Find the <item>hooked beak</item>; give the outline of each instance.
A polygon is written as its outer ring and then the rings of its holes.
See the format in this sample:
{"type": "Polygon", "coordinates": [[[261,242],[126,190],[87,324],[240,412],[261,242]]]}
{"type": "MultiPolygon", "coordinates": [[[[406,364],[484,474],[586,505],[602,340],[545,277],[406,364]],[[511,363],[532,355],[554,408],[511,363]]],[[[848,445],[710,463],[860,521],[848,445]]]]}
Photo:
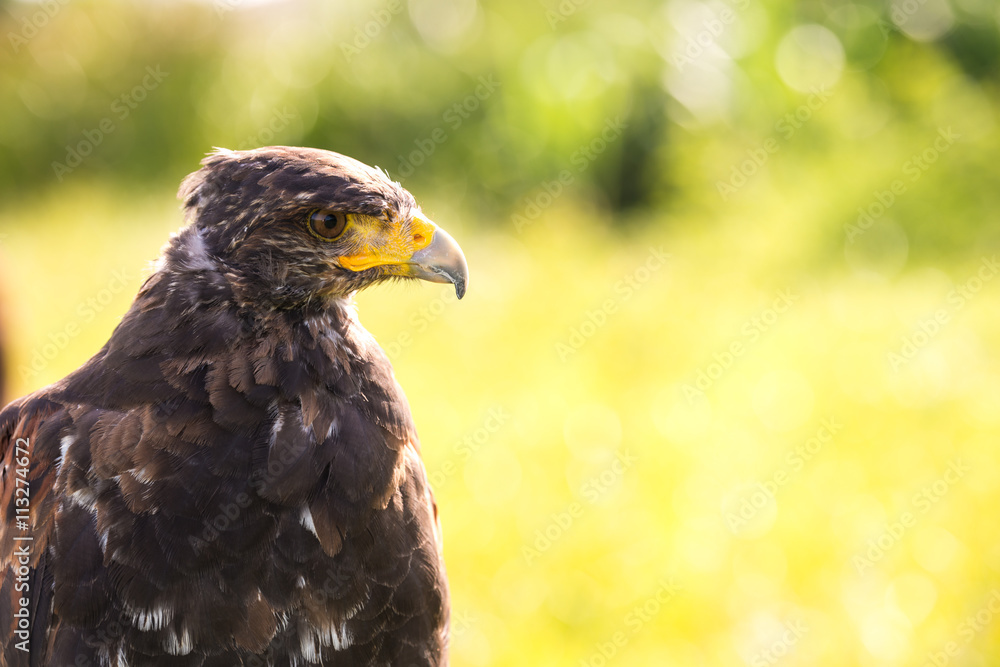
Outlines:
{"type": "Polygon", "coordinates": [[[413,221],[415,227],[419,226],[430,239],[430,243],[414,253],[406,263],[410,275],[427,281],[441,283],[453,283],[458,299],[462,299],[466,292],[468,281],[468,267],[465,256],[457,242],[444,230],[422,216],[416,214],[413,221]]]}
{"type": "Polygon", "coordinates": [[[430,245],[414,253],[407,264],[410,268],[410,275],[434,283],[452,283],[455,287],[455,294],[460,300],[465,294],[465,289],[469,282],[469,268],[462,250],[450,234],[428,220],[427,222],[434,226],[434,230],[430,245]]]}

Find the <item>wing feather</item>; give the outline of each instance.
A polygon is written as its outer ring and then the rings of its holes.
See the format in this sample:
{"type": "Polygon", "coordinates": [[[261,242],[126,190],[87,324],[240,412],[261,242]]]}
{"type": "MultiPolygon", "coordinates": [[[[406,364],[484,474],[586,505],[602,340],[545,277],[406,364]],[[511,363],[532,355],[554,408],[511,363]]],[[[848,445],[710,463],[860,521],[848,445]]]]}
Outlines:
{"type": "Polygon", "coordinates": [[[12,403],[0,413],[0,557],[0,633],[5,648],[0,656],[0,667],[30,667],[47,664],[45,640],[50,622],[52,599],[52,577],[47,549],[53,534],[53,516],[56,503],[55,486],[61,455],[58,433],[69,417],[61,405],[51,401],[43,394],[36,394],[12,403]]]}

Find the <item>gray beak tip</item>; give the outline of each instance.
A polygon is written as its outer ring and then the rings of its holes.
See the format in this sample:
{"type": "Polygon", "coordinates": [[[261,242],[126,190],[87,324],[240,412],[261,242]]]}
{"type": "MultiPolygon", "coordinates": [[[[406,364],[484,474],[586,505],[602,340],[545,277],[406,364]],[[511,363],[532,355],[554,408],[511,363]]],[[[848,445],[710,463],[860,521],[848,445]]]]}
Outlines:
{"type": "Polygon", "coordinates": [[[467,262],[463,252],[455,240],[442,229],[436,228],[434,237],[430,245],[414,254],[411,260],[412,275],[419,278],[433,282],[450,283],[454,285],[457,298],[462,299],[466,293],[469,278],[467,262]]]}

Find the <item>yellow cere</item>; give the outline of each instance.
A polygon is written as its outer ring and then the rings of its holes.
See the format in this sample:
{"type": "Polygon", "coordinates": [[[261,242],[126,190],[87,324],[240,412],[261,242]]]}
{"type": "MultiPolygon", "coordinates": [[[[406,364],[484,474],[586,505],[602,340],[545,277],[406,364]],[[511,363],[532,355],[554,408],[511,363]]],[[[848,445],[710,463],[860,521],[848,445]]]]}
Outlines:
{"type": "Polygon", "coordinates": [[[350,216],[350,230],[356,251],[339,259],[341,266],[353,271],[361,271],[378,266],[406,263],[414,253],[428,246],[431,242],[437,226],[417,213],[408,224],[387,223],[377,218],[357,214],[350,216]]]}

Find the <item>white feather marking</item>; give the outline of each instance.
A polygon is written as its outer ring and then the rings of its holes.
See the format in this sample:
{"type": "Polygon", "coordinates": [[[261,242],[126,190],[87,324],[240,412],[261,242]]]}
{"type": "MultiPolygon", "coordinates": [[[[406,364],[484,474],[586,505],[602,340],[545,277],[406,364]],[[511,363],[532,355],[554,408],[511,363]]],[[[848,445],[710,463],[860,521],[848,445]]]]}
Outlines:
{"type": "Polygon", "coordinates": [[[111,667],[112,663],[109,653],[109,649],[106,642],[101,642],[97,648],[98,664],[102,667],[111,667]]]}
{"type": "Polygon", "coordinates": [[[315,637],[311,635],[307,637],[300,637],[301,651],[303,658],[307,661],[313,663],[318,663],[321,659],[321,647],[317,646],[315,637]]]}
{"type": "Polygon", "coordinates": [[[328,643],[336,650],[343,650],[349,647],[352,643],[352,639],[345,623],[340,623],[339,630],[330,625],[328,633],[324,638],[324,645],[328,643]]]}
{"type": "Polygon", "coordinates": [[[76,439],[75,435],[67,435],[60,439],[60,456],[57,462],[57,471],[61,470],[66,458],[67,453],[70,447],[75,443],[76,439]]]}
{"type": "Polygon", "coordinates": [[[324,441],[328,440],[332,436],[336,430],[338,426],[338,422],[336,418],[333,418],[328,429],[324,438],[324,441]]]}
{"type": "Polygon", "coordinates": [[[164,648],[167,653],[171,655],[188,655],[193,649],[193,642],[190,634],[187,629],[182,627],[181,635],[179,639],[176,630],[171,630],[168,635],[164,648]]]}
{"type": "Polygon", "coordinates": [[[187,269],[194,271],[200,271],[204,270],[211,271],[217,269],[217,264],[210,256],[205,245],[204,238],[200,232],[196,231],[186,238],[187,256],[184,265],[187,269]]]}
{"type": "Polygon", "coordinates": [[[72,502],[83,509],[87,510],[92,514],[96,512],[96,496],[89,487],[83,487],[73,492],[69,497],[72,502]]]}
{"type": "Polygon", "coordinates": [[[282,413],[278,412],[275,422],[272,428],[270,447],[273,448],[276,442],[278,434],[283,426],[284,422],[284,417],[282,413]]]}
{"type": "Polygon", "coordinates": [[[162,604],[158,604],[151,609],[128,609],[128,612],[136,624],[137,628],[142,631],[149,631],[160,630],[166,627],[172,620],[174,615],[173,610],[162,604]]]}
{"type": "Polygon", "coordinates": [[[343,650],[352,645],[352,639],[345,623],[336,624],[332,623],[323,627],[317,627],[305,625],[300,625],[299,632],[300,648],[302,656],[307,662],[312,663],[320,662],[322,658],[322,648],[331,647],[335,650],[343,650]]]}
{"type": "Polygon", "coordinates": [[[300,512],[300,524],[312,533],[318,540],[318,536],[311,511],[307,505],[302,505],[300,512]]]}
{"type": "Polygon", "coordinates": [[[143,484],[150,484],[155,480],[149,475],[148,466],[145,466],[140,469],[132,471],[133,477],[143,484]]]}
{"type": "Polygon", "coordinates": [[[83,487],[70,494],[69,499],[76,505],[92,514],[96,514],[96,496],[89,487],[83,487]]]}

